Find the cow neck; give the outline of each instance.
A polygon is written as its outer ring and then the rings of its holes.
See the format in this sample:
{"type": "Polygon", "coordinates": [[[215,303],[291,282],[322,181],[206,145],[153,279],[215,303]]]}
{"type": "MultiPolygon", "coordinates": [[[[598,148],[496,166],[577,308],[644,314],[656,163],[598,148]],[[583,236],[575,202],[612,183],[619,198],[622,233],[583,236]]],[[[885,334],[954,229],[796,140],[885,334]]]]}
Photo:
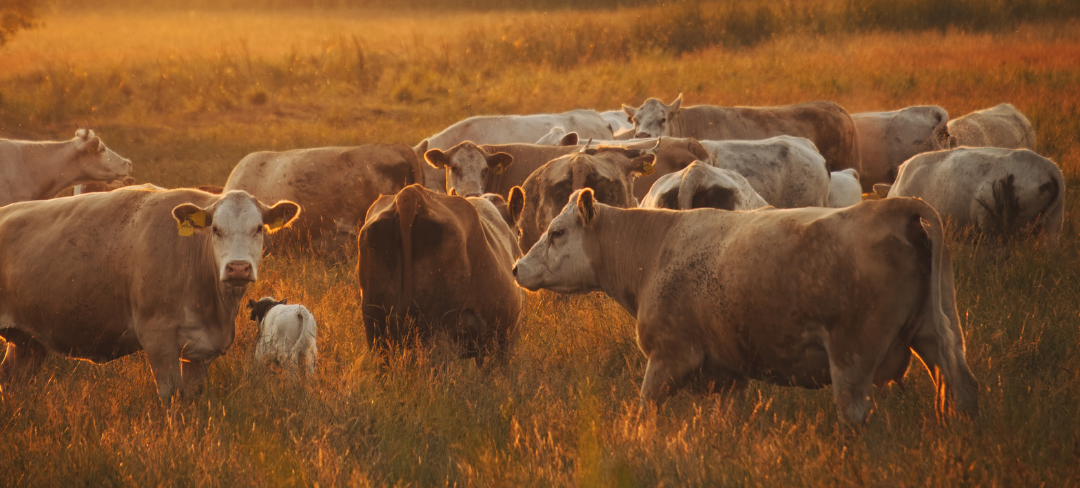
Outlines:
{"type": "Polygon", "coordinates": [[[31,199],[40,200],[51,198],[60,191],[80,181],[80,175],[72,168],[67,167],[77,159],[77,150],[73,141],[62,142],[35,142],[24,150],[25,171],[30,183],[28,187],[34,192],[31,199]]]}
{"type": "Polygon", "coordinates": [[[668,212],[658,212],[635,209],[622,209],[605,206],[596,206],[595,239],[599,244],[595,250],[596,256],[591,259],[601,290],[613,298],[633,316],[637,318],[640,291],[654,272],[656,254],[662,247],[674,220],[668,212]]]}
{"type": "Polygon", "coordinates": [[[195,235],[200,236],[194,247],[192,266],[197,266],[197,263],[213,263],[212,271],[209,275],[209,279],[213,281],[214,286],[217,317],[220,325],[228,327],[234,324],[241,300],[245,296],[248,286],[236,287],[227,284],[219,280],[219,272],[213,251],[208,229],[195,235]]]}

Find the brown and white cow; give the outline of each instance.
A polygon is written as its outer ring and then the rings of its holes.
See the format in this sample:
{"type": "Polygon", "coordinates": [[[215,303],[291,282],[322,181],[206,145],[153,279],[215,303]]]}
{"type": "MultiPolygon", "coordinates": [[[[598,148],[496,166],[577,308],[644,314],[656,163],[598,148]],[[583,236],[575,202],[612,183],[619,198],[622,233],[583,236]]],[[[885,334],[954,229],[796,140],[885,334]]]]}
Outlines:
{"type": "Polygon", "coordinates": [[[489,353],[504,362],[517,336],[518,320],[525,297],[523,290],[516,286],[510,272],[514,262],[521,254],[514,235],[494,205],[486,198],[466,198],[436,193],[414,184],[393,196],[383,196],[371,207],[359,239],[359,283],[368,348],[385,353],[389,347],[417,342],[424,344],[444,333],[462,348],[462,357],[474,357],[479,367],[489,353]]]}
{"type": "Polygon", "coordinates": [[[375,144],[353,147],[331,147],[293,150],[282,152],[258,152],[247,155],[235,167],[225,185],[224,191],[243,190],[264,201],[289,200],[299,204],[305,211],[288,232],[274,239],[303,240],[330,239],[353,243],[369,207],[381,195],[392,195],[411,183],[424,183],[424,170],[412,149],[402,144],[375,144]]]}
{"type": "Polygon", "coordinates": [[[948,122],[948,129],[950,136],[951,147],[965,146],[972,147],[992,147],[1035,150],[1036,134],[1029,119],[1013,105],[1005,103],[993,107],[976,111],[948,122]]]}
{"type": "Polygon", "coordinates": [[[541,239],[513,268],[518,283],[529,290],[547,289],[562,293],[605,292],[637,320],[637,344],[648,360],[640,393],[642,403],[660,403],[680,387],[689,386],[707,391],[743,387],[747,378],[785,385],[815,388],[831,384],[840,419],[862,423],[872,407],[873,386],[901,380],[908,369],[913,351],[923,360],[938,387],[938,404],[965,413],[976,413],[978,384],[966,365],[963,336],[957,316],[951,264],[944,246],[941,223],[934,209],[917,199],[898,199],[864,203],[844,209],[814,208],[736,212],[708,209],[684,211],[615,208],[596,202],[592,190],[577,191],[541,239]]]}
{"type": "Polygon", "coordinates": [[[688,210],[696,208],[714,208],[728,210],[751,210],[769,205],[753,188],[744,176],[733,170],[717,168],[701,161],[695,161],[682,170],[665,175],[656,182],[641,202],[638,208],[663,208],[675,210],[688,210]]]}
{"type": "Polygon", "coordinates": [[[950,138],[948,129],[949,117],[945,109],[937,106],[913,106],[897,111],[856,113],[851,115],[857,129],[861,155],[862,167],[859,173],[864,192],[870,192],[876,183],[892,183],[895,179],[898,168],[904,161],[920,153],[950,148],[950,138]]]}
{"type": "Polygon", "coordinates": [[[226,352],[234,341],[236,315],[248,285],[257,279],[265,235],[293,222],[300,209],[295,203],[284,201],[269,207],[245,192],[235,191],[219,196],[193,190],[124,190],[43,201],[23,202],[0,208],[0,334],[7,342],[7,353],[0,368],[3,378],[35,372],[49,351],[101,363],[143,350],[151,366],[161,400],[167,405],[178,391],[188,398],[202,387],[209,363],[226,352]]]}
{"type": "Polygon", "coordinates": [[[91,129],[78,129],[74,139],[67,141],[28,141],[0,139],[0,206],[20,201],[49,199],[64,189],[78,184],[96,181],[112,181],[123,177],[131,171],[132,163],[109,149],[91,129]]]}
{"type": "Polygon", "coordinates": [[[636,137],[653,137],[662,136],[687,137],[699,140],[756,140],[782,135],[801,137],[811,140],[826,160],[831,171],[853,168],[860,170],[861,161],[855,126],[848,112],[836,103],[825,101],[812,102],[787,106],[765,107],[724,107],[703,105],[681,108],[682,94],[669,106],[652,97],[636,108],[623,105],[624,111],[635,125],[636,137]]]}
{"type": "MultiPolygon", "coordinates": [[[[1026,228],[1041,230],[1044,245],[1051,249],[1057,248],[1062,229],[1065,189],[1062,173],[1054,162],[1029,150],[981,147],[977,148],[961,147],[951,150],[923,153],[912,158],[902,165],[895,183],[887,191],[887,197],[918,197],[930,204],[945,218],[960,226],[975,226],[982,234],[1012,236],[1026,228]]],[[[883,190],[884,185],[877,185],[876,190],[883,190]]]]}
{"type": "Polygon", "coordinates": [[[629,208],[638,206],[638,199],[631,193],[636,176],[646,176],[652,173],[655,156],[651,149],[629,149],[621,147],[602,146],[594,149],[587,149],[550,161],[530,175],[521,187],[522,193],[511,193],[509,204],[523,209],[517,223],[520,247],[526,253],[540,237],[550,223],[560,212],[571,193],[582,188],[591,188],[599,201],[616,207],[629,208]],[[517,202],[516,198],[522,198],[524,203],[517,202]]]}

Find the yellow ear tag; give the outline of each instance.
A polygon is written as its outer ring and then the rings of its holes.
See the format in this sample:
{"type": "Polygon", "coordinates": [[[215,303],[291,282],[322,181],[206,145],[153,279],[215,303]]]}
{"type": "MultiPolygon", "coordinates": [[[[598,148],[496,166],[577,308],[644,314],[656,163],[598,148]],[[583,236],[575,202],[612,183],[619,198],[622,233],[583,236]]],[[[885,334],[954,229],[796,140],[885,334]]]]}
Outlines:
{"type": "Polygon", "coordinates": [[[205,222],[206,216],[205,212],[200,210],[195,212],[191,214],[188,218],[195,226],[200,227],[205,227],[205,222]]]}
{"type": "Polygon", "coordinates": [[[649,161],[644,161],[643,166],[642,176],[646,176],[650,175],[654,173],[654,167],[653,163],[649,161]]]}
{"type": "Polygon", "coordinates": [[[492,172],[496,175],[500,175],[505,171],[505,167],[503,165],[499,165],[492,169],[492,172]]]}
{"type": "Polygon", "coordinates": [[[271,230],[276,230],[282,228],[284,225],[284,220],[282,216],[279,216],[278,218],[273,221],[270,225],[271,230]]]}
{"type": "Polygon", "coordinates": [[[194,231],[192,224],[190,220],[186,220],[182,223],[178,223],[178,236],[189,237],[193,235],[194,231]]]}

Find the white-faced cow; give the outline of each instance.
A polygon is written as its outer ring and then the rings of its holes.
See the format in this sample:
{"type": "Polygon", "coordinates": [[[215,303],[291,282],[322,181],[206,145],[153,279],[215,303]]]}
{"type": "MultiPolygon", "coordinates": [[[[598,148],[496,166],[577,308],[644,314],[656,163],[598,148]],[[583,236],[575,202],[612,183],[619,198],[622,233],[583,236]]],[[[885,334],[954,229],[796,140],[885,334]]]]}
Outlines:
{"type": "Polygon", "coordinates": [[[751,210],[769,205],[751,186],[743,176],[732,170],[717,168],[701,161],[695,161],[682,170],[662,176],[652,187],[640,204],[639,208],[664,208],[676,210],[688,210],[696,208],[714,208],[728,210],[751,210]]]}
{"type": "Polygon", "coordinates": [[[554,126],[562,127],[566,132],[574,132],[582,139],[611,139],[613,135],[607,123],[595,110],[573,110],[564,113],[556,114],[508,115],[474,116],[458,122],[439,133],[424,140],[415,148],[416,154],[421,155],[431,149],[448,149],[466,141],[481,144],[533,143],[548,134],[554,126]]]}
{"type": "Polygon", "coordinates": [[[858,173],[853,169],[848,169],[831,173],[829,191],[828,206],[834,208],[841,208],[854,205],[862,201],[862,188],[859,179],[858,173]]]}
{"type": "Polygon", "coordinates": [[[415,343],[426,344],[438,336],[448,337],[461,348],[461,356],[475,358],[479,367],[487,355],[504,362],[517,336],[518,318],[525,299],[523,290],[516,286],[510,273],[514,260],[521,255],[513,233],[493,204],[487,198],[467,198],[436,193],[414,184],[393,196],[383,196],[371,207],[360,235],[359,283],[366,336],[369,348],[385,354],[390,347],[415,343]]]}
{"type": "Polygon", "coordinates": [[[257,301],[249,299],[247,308],[251,309],[250,320],[256,321],[257,333],[254,357],[257,361],[264,362],[272,361],[291,371],[297,371],[301,366],[310,375],[314,374],[318,355],[317,342],[317,325],[313,315],[305,306],[297,304],[289,305],[286,300],[278,301],[271,297],[265,297],[257,301]]]}
{"type": "Polygon", "coordinates": [[[591,188],[599,201],[618,207],[629,208],[638,207],[638,199],[631,193],[636,176],[652,174],[655,155],[652,150],[603,146],[593,149],[587,149],[550,161],[530,175],[521,187],[522,192],[510,194],[510,205],[522,209],[517,225],[520,247],[526,253],[540,237],[551,221],[561,210],[570,194],[583,188],[591,188]],[[516,198],[524,198],[524,203],[517,202],[516,198]]]}
{"type": "Polygon", "coordinates": [[[965,413],[976,413],[978,384],[966,365],[963,336],[957,315],[951,264],[945,251],[940,219],[932,207],[915,199],[882,200],[842,209],[816,208],[735,212],[710,209],[683,211],[615,208],[596,202],[591,189],[575,193],[538,243],[515,265],[514,274],[521,287],[577,294],[603,290],[637,320],[637,344],[648,360],[640,392],[642,404],[659,403],[684,385],[709,391],[743,387],[747,378],[812,389],[833,384],[833,397],[840,419],[861,424],[872,407],[873,386],[903,380],[914,351],[932,374],[939,396],[937,405],[965,413]]]}
{"type": "Polygon", "coordinates": [[[708,151],[717,167],[735,171],[743,175],[759,195],[772,206],[779,208],[789,208],[827,205],[830,188],[830,176],[825,160],[811,141],[805,138],[788,136],[777,136],[766,139],[749,140],[701,141],[701,145],[708,151]]]}
{"type": "Polygon", "coordinates": [[[402,144],[388,145],[376,144],[353,147],[332,147],[296,150],[281,152],[257,152],[248,155],[237,164],[226,183],[224,191],[243,190],[264,201],[288,200],[297,202],[305,211],[288,232],[274,240],[311,240],[328,239],[342,244],[354,242],[367,210],[380,195],[396,193],[409,184],[424,182],[424,170],[411,148],[402,144]]]}
{"type": "Polygon", "coordinates": [[[895,179],[898,166],[911,157],[920,153],[950,148],[948,125],[949,117],[945,109],[937,106],[913,106],[897,111],[856,113],[851,115],[857,129],[863,169],[859,170],[863,192],[870,192],[876,183],[892,183],[895,179]]]}
{"type": "Polygon", "coordinates": [[[132,168],[132,163],[109,149],[92,130],[78,129],[74,139],[67,141],[28,141],[0,139],[0,206],[20,201],[49,199],[67,187],[83,183],[117,180],[128,174],[132,168]]]}
{"type": "Polygon", "coordinates": [[[950,136],[951,147],[965,146],[972,147],[992,147],[1035,150],[1036,135],[1031,123],[1024,114],[1011,104],[1003,103],[994,107],[973,112],[949,122],[948,129],[950,136]]]}
{"type": "Polygon", "coordinates": [[[193,190],[124,190],[43,201],[15,203],[0,209],[0,334],[7,342],[7,352],[0,369],[4,377],[35,372],[49,351],[101,363],[144,350],[151,367],[161,400],[167,405],[178,391],[188,398],[202,387],[209,363],[226,352],[234,341],[236,316],[248,286],[257,279],[265,235],[290,223],[300,211],[295,202],[279,202],[270,208],[245,192],[235,191],[219,196],[193,190]]]}
{"type": "Polygon", "coordinates": [[[1052,249],[1057,247],[1062,228],[1065,191],[1062,173],[1054,162],[1031,151],[997,148],[962,148],[926,153],[913,157],[902,165],[896,181],[887,192],[887,197],[918,197],[930,204],[945,218],[960,226],[972,226],[989,235],[1013,235],[1026,228],[1041,230],[1044,244],[1052,249]]]}
{"type": "Polygon", "coordinates": [[[724,107],[703,105],[681,108],[681,95],[669,106],[652,97],[637,109],[624,105],[623,109],[635,125],[636,137],[670,136],[695,138],[700,141],[755,140],[784,135],[807,138],[812,141],[826,160],[831,171],[853,168],[859,169],[861,161],[855,126],[848,112],[833,102],[823,101],[772,107],[724,107]]]}

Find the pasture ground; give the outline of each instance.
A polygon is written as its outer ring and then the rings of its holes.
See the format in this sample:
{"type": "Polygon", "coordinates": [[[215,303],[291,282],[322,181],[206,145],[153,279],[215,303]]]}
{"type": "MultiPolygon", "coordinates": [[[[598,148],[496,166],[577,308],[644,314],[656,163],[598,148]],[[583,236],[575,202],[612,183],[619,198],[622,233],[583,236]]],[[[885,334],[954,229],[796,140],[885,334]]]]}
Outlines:
{"type": "Polygon", "coordinates": [[[657,95],[667,103],[681,92],[687,104],[772,105],[830,98],[854,113],[936,103],[954,116],[1008,101],[1030,116],[1039,136],[1039,151],[1059,163],[1066,175],[1068,200],[1062,249],[1050,256],[1027,242],[1006,246],[953,239],[958,302],[971,368],[981,383],[979,417],[940,424],[933,414],[933,387],[920,363],[913,364],[904,390],[894,386],[877,398],[877,409],[862,433],[847,436],[837,428],[830,390],[785,389],[752,381],[746,393],[702,398],[682,393],[657,410],[639,411],[636,392],[646,364],[635,343],[633,320],[607,297],[594,295],[565,298],[546,293],[529,296],[520,342],[508,366],[485,373],[466,361],[447,361],[438,350],[404,354],[383,372],[366,350],[356,288],[355,259],[334,264],[308,257],[268,256],[249,297],[271,295],[308,306],[319,322],[320,365],[315,381],[303,382],[250,362],[255,325],[237,316],[238,339],[229,354],[213,363],[205,393],[190,405],[162,410],[142,353],[101,366],[52,356],[37,378],[4,389],[0,401],[0,477],[5,485],[67,486],[77,479],[92,485],[609,486],[1080,486],[1080,238],[1080,116],[1080,25],[1073,21],[1024,24],[1013,30],[974,34],[952,30],[908,33],[792,32],[745,47],[713,46],[677,53],[662,45],[623,52],[619,39],[646,9],[602,13],[611,26],[595,34],[601,12],[491,14],[376,11],[107,11],[63,9],[46,14],[42,28],[21,33],[0,50],[0,138],[69,139],[78,125],[90,124],[114,150],[134,161],[137,180],[171,187],[223,183],[234,164],[249,151],[380,142],[415,142],[470,114],[553,112],[583,107],[607,110],[657,95]]]}

